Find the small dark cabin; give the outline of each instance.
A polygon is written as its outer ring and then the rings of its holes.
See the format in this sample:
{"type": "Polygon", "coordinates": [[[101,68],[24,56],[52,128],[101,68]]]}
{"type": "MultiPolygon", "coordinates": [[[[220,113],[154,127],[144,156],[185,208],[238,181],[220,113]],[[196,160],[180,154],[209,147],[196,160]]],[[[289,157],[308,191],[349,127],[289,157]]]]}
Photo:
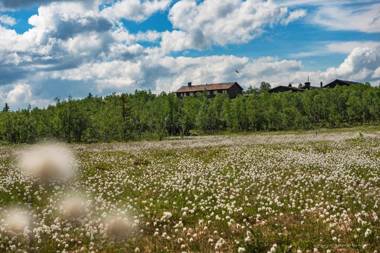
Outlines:
{"type": "Polygon", "coordinates": [[[223,83],[205,84],[197,85],[193,85],[190,81],[187,86],[183,86],[176,91],[177,96],[179,97],[194,96],[198,94],[207,94],[208,97],[212,97],[216,95],[217,94],[226,94],[231,98],[233,98],[240,94],[242,94],[243,89],[237,82],[223,83]]]}
{"type": "Polygon", "coordinates": [[[333,88],[337,86],[348,86],[355,85],[359,85],[362,83],[351,81],[349,81],[337,79],[333,81],[328,84],[327,84],[322,88],[333,88]]]}
{"type": "Polygon", "coordinates": [[[312,84],[308,81],[303,84],[302,83],[297,86],[299,87],[293,87],[292,83],[287,86],[278,86],[273,88],[268,91],[271,93],[288,92],[301,92],[307,90],[313,89],[317,89],[320,87],[315,87],[310,85],[312,84]]]}
{"type": "Polygon", "coordinates": [[[292,87],[291,85],[288,86],[278,86],[273,88],[268,91],[271,93],[288,92],[300,92],[304,90],[296,87],[292,87]]]}

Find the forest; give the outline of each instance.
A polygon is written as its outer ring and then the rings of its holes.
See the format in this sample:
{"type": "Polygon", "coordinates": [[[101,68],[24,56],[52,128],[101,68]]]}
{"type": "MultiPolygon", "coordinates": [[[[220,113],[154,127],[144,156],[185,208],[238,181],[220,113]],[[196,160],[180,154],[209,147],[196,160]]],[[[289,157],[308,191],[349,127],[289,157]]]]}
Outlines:
{"type": "Polygon", "coordinates": [[[213,98],[208,98],[204,96],[177,98],[175,94],[169,94],[163,93],[156,95],[148,91],[137,91],[132,94],[111,95],[104,97],[99,97],[89,94],[86,98],[76,100],[70,98],[64,101],[57,100],[55,105],[44,108],[30,108],[14,111],[6,104],[0,114],[0,143],[33,143],[39,141],[52,139],[69,142],[81,142],[85,143],[138,140],[143,139],[162,139],[169,136],[182,136],[228,132],[243,132],[289,130],[345,127],[366,124],[377,124],[380,120],[380,88],[362,84],[353,86],[311,90],[298,93],[281,93],[271,94],[264,90],[250,89],[236,98],[231,99],[224,95],[218,95],[213,98]]]}

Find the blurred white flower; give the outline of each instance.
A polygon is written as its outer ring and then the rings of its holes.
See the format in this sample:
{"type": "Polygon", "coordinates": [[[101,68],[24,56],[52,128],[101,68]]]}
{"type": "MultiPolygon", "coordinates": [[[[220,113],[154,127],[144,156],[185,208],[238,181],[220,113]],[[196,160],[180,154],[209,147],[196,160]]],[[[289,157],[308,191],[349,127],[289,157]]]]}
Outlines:
{"type": "Polygon", "coordinates": [[[47,182],[56,181],[61,182],[66,181],[73,177],[75,173],[77,167],[77,163],[74,155],[68,147],[62,144],[38,144],[24,150],[19,153],[18,160],[18,166],[25,175],[38,180],[42,182],[47,182]]]}
{"type": "Polygon", "coordinates": [[[107,217],[105,221],[105,227],[106,235],[112,238],[117,239],[124,239],[131,235],[134,229],[134,225],[130,218],[128,216],[124,215],[112,215],[108,217],[107,217]]]}
{"type": "Polygon", "coordinates": [[[31,224],[31,216],[28,211],[22,209],[16,208],[5,210],[2,225],[5,231],[10,234],[17,235],[25,233],[27,233],[30,228],[31,224]]]}
{"type": "Polygon", "coordinates": [[[69,195],[63,198],[60,203],[59,208],[60,212],[64,218],[71,220],[77,219],[82,217],[88,212],[89,204],[89,200],[81,196],[76,194],[77,195],[69,195]]]}

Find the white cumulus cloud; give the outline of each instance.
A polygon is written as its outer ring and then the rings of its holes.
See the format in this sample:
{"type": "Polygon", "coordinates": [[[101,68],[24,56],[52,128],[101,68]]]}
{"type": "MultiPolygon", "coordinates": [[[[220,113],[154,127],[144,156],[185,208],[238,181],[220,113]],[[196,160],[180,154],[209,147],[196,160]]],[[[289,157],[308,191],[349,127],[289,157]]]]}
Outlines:
{"type": "Polygon", "coordinates": [[[17,23],[15,18],[12,17],[7,15],[0,15],[0,25],[13,26],[17,23]]]}
{"type": "Polygon", "coordinates": [[[168,8],[171,1],[169,0],[120,0],[114,4],[102,10],[102,14],[107,17],[111,19],[119,20],[120,19],[124,19],[136,21],[140,22],[145,20],[153,14],[159,11],[163,11],[168,8]]]}
{"type": "Polygon", "coordinates": [[[167,50],[179,51],[191,48],[200,49],[212,45],[221,45],[245,43],[262,34],[265,28],[277,24],[287,24],[306,15],[305,10],[298,10],[290,12],[287,7],[281,7],[272,1],[254,0],[249,0],[245,1],[239,0],[227,0],[223,1],[215,0],[208,0],[201,2],[193,0],[182,0],[174,4],[169,13],[169,19],[176,30],[163,34],[162,45],[167,50]]]}
{"type": "MultiPolygon", "coordinates": [[[[30,29],[23,33],[18,33],[10,26],[12,22],[7,21],[8,25],[0,25],[0,103],[9,102],[12,109],[33,105],[44,106],[52,102],[55,97],[65,98],[70,95],[74,97],[84,96],[90,92],[94,94],[102,95],[112,92],[125,92],[137,89],[150,89],[155,92],[173,91],[187,82],[202,83],[237,81],[246,87],[259,85],[261,81],[268,81],[274,85],[304,82],[309,75],[315,83],[330,81],[335,78],[350,79],[357,81],[373,81],[376,85],[380,78],[379,41],[319,41],[315,52],[298,52],[298,58],[309,56],[335,54],[347,54],[346,59],[339,65],[317,71],[307,71],[300,60],[287,59],[276,57],[263,57],[257,58],[223,54],[213,55],[210,51],[196,52],[197,57],[191,55],[188,49],[206,50],[215,46],[223,46],[248,43],[264,33],[269,33],[271,27],[288,24],[309,15],[304,20],[312,22],[315,9],[305,8],[305,5],[316,5],[318,15],[326,15],[333,6],[344,6],[342,12],[337,17],[336,27],[343,23],[347,14],[358,15],[371,15],[372,23],[377,24],[376,13],[368,8],[360,7],[356,13],[337,0],[331,5],[319,0],[306,1],[303,6],[288,0],[284,6],[277,1],[251,0],[207,0],[203,1],[189,0],[172,1],[168,0],[129,0],[107,1],[106,7],[102,6],[103,1],[33,1],[41,3],[36,14],[29,18],[30,29]],[[174,28],[165,31],[145,30],[133,33],[120,22],[124,19],[142,22],[158,11],[169,11],[168,19],[174,28]]],[[[367,31],[377,30],[369,24],[369,16],[355,24],[367,31]]]]}
{"type": "Polygon", "coordinates": [[[377,70],[380,65],[380,47],[371,48],[367,47],[358,47],[353,49],[351,53],[347,57],[339,67],[335,68],[331,68],[326,71],[325,75],[327,78],[330,77],[338,78],[339,77],[347,79],[357,80],[364,81],[368,81],[373,80],[377,78],[377,70]]]}
{"type": "Polygon", "coordinates": [[[31,87],[27,84],[18,84],[14,86],[13,89],[8,92],[6,99],[10,104],[16,104],[23,103],[21,104],[30,103],[32,96],[31,87]]]}

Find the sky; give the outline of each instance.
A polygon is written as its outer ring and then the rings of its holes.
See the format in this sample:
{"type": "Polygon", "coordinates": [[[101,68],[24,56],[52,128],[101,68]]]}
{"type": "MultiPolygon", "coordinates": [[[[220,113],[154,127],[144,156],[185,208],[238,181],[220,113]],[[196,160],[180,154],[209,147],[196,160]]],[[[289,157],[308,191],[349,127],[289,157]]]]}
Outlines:
{"type": "Polygon", "coordinates": [[[243,87],[258,87],[263,80],[269,82],[272,86],[303,83],[310,77],[312,85],[319,86],[320,82],[327,83],[337,78],[370,83],[377,87],[380,82],[380,1],[370,0],[166,0],[0,0],[0,104],[8,103],[13,110],[28,107],[44,107],[53,103],[55,99],[78,98],[84,97],[91,93],[98,96],[144,89],[155,93],[172,92],[187,83],[239,82],[243,87]]]}

